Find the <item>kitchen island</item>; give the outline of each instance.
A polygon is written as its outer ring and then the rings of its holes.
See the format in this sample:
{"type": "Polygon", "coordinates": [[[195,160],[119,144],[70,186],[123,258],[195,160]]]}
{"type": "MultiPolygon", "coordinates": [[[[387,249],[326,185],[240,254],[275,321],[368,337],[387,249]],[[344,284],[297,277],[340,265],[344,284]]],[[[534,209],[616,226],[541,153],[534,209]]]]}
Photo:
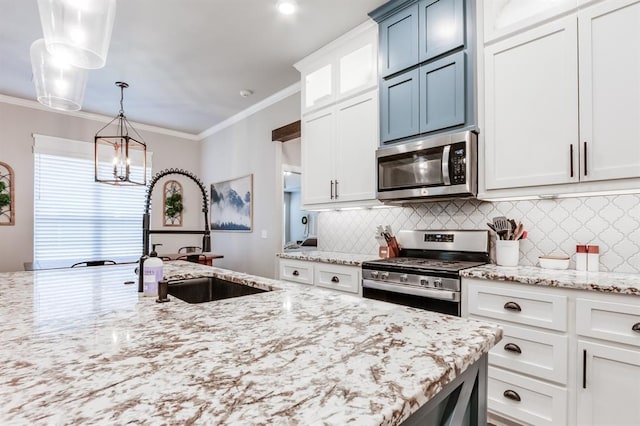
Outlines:
{"type": "Polygon", "coordinates": [[[271,291],[253,295],[201,304],[188,304],[175,298],[164,304],[138,294],[135,280],[134,265],[125,265],[0,274],[0,424],[112,424],[138,423],[191,424],[353,424],[364,425],[399,424],[437,399],[442,392],[476,367],[480,387],[486,386],[486,353],[501,339],[502,331],[495,325],[428,312],[186,262],[165,264],[165,278],[215,277],[271,291]]]}

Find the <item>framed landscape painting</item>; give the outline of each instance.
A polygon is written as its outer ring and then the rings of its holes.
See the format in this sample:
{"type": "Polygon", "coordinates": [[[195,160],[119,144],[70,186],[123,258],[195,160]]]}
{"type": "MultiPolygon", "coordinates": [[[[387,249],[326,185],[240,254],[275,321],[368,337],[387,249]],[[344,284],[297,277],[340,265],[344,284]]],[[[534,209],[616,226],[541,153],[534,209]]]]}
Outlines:
{"type": "Polygon", "coordinates": [[[252,232],[253,174],[241,177],[211,184],[211,229],[214,231],[227,231],[252,232]]]}

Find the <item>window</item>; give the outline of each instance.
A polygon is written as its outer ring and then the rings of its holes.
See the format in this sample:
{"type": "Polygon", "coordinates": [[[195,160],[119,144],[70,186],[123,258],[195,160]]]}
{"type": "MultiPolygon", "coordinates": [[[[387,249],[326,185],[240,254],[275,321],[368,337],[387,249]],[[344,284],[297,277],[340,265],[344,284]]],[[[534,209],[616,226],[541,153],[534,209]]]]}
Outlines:
{"type": "MultiPolygon", "coordinates": [[[[34,135],[35,142],[34,147],[34,261],[42,267],[69,266],[76,262],[90,260],[113,260],[117,262],[137,260],[142,253],[142,220],[146,190],[145,186],[115,186],[94,182],[93,143],[75,141],[45,136],[34,135]]],[[[147,159],[147,176],[150,176],[151,161],[147,159]]],[[[104,167],[113,167],[105,162],[104,167]]]]}

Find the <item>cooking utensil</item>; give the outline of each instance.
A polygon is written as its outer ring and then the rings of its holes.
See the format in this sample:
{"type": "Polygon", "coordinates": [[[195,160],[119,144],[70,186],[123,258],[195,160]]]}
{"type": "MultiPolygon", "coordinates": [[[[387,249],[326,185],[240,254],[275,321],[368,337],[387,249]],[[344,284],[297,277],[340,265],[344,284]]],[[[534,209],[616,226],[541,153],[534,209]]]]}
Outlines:
{"type": "Polygon", "coordinates": [[[502,216],[493,218],[493,224],[497,234],[501,240],[505,240],[510,229],[510,224],[506,217],[502,216]]]}
{"type": "Polygon", "coordinates": [[[517,240],[520,239],[520,238],[524,232],[524,228],[522,223],[519,223],[516,228],[513,232],[512,238],[513,240],[517,240]]]}
{"type": "Polygon", "coordinates": [[[509,225],[510,225],[509,228],[510,228],[506,239],[511,240],[515,238],[512,238],[515,233],[517,226],[516,222],[512,219],[508,219],[509,225]]]}

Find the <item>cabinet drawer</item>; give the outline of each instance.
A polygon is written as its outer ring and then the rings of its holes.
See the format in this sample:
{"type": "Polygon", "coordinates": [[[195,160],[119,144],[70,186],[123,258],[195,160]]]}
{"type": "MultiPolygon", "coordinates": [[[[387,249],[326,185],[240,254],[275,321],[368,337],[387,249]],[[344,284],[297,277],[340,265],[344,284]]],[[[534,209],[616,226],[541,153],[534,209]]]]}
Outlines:
{"type": "Polygon", "coordinates": [[[283,280],[296,282],[306,284],[313,285],[313,264],[309,262],[290,260],[280,260],[280,279],[283,280]]]}
{"type": "Polygon", "coordinates": [[[489,368],[488,379],[488,407],[490,411],[524,424],[545,425],[562,425],[567,424],[567,389],[528,378],[496,368],[489,368]]]}
{"type": "Polygon", "coordinates": [[[489,360],[490,365],[497,366],[512,370],[538,378],[555,382],[566,385],[568,373],[567,363],[568,357],[568,337],[546,332],[533,330],[526,328],[501,324],[503,331],[503,339],[490,351],[489,360]]]}
{"type": "Polygon", "coordinates": [[[315,284],[320,287],[328,288],[358,294],[360,289],[359,268],[339,265],[330,265],[321,264],[316,265],[315,274],[315,284]]]}
{"type": "Polygon", "coordinates": [[[636,305],[578,298],[576,301],[576,330],[579,335],[612,341],[636,346],[640,346],[640,298],[636,305]]]}
{"type": "Polygon", "coordinates": [[[475,285],[470,287],[468,296],[469,304],[469,314],[481,316],[560,331],[567,331],[567,297],[526,291],[514,290],[505,288],[475,285]]]}

